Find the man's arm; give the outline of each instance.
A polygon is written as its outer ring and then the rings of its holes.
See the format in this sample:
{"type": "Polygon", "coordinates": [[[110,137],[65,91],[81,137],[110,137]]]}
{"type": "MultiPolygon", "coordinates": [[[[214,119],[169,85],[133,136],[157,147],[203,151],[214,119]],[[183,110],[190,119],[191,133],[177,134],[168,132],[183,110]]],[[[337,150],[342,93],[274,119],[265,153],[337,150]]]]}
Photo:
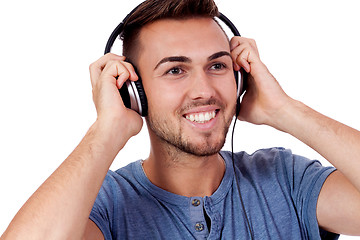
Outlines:
{"type": "Polygon", "coordinates": [[[118,90],[126,79],[137,80],[135,72],[132,66],[124,61],[125,58],[108,53],[90,66],[91,80],[93,91],[93,97],[98,117],[78,146],[60,166],[39,188],[28,200],[16,215],[3,235],[1,239],[82,239],[86,230],[94,230],[99,232],[95,225],[89,225],[89,215],[97,195],[108,170],[116,155],[123,147],[131,136],[136,135],[142,127],[142,119],[137,113],[124,107],[118,90]]]}
{"type": "Polygon", "coordinates": [[[85,232],[83,236],[83,239],[86,240],[104,240],[104,237],[101,231],[93,221],[89,219],[87,224],[85,232]]]}
{"type": "Polygon", "coordinates": [[[322,228],[329,231],[351,235],[360,235],[360,178],[359,174],[360,166],[360,132],[323,115],[313,110],[300,102],[294,102],[291,106],[285,108],[282,114],[282,123],[277,125],[283,127],[283,131],[287,132],[296,137],[311,147],[319,153],[339,170],[330,175],[324,184],[319,197],[317,207],[317,216],[319,224],[322,228]]]}
{"type": "Polygon", "coordinates": [[[329,176],[322,189],[318,200],[317,211],[318,224],[324,229],[338,233],[360,235],[360,132],[319,113],[302,103],[287,96],[276,80],[261,61],[257,49],[256,43],[252,40],[238,37],[234,37],[231,42],[232,53],[235,71],[244,68],[249,74],[249,82],[247,92],[243,99],[239,119],[256,124],[265,124],[290,134],[297,138],[315,150],[339,170],[329,176]]]}

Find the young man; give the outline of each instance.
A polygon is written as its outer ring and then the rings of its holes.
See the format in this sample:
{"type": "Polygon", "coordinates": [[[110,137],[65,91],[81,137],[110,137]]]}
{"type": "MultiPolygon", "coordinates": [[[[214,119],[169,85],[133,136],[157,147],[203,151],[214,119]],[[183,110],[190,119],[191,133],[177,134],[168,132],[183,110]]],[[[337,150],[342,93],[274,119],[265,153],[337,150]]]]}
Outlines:
{"type": "Polygon", "coordinates": [[[31,197],[15,217],[1,239],[204,239],[320,239],[319,228],[331,232],[360,235],[360,180],[357,173],[360,169],[360,136],[359,132],[324,116],[286,95],[260,59],[255,42],[245,38],[235,37],[229,42],[223,31],[213,19],[218,13],[213,1],[148,0],[129,20],[128,31],[124,35],[124,54],[138,69],[137,73],[125,57],[107,54],[90,66],[94,102],[99,116],[77,148],[31,197]],[[233,70],[244,69],[249,75],[248,88],[242,102],[239,119],[256,124],[265,124],[292,135],[316,150],[338,169],[320,167],[319,163],[308,160],[283,149],[260,150],[252,155],[241,153],[235,154],[235,175],[232,169],[231,153],[220,152],[236,108],[236,86],[233,70]],[[136,162],[115,172],[107,172],[117,153],[123,148],[130,137],[136,135],[142,127],[142,119],[137,113],[124,107],[118,91],[126,80],[137,81],[140,74],[147,96],[149,113],[146,118],[151,142],[150,156],[145,160],[136,162]],[[240,194],[237,188],[236,177],[239,181],[240,194]]]}

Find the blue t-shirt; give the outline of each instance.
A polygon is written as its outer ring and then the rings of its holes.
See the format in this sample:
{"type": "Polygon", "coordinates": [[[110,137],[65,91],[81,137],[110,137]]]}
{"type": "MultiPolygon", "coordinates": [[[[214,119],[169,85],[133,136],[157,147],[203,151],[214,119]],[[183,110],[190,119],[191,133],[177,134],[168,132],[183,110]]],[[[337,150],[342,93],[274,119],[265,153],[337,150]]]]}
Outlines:
{"type": "MultiPolygon", "coordinates": [[[[321,239],[316,216],[316,206],[319,193],[326,178],[335,169],[331,167],[324,167],[317,161],[311,161],[300,156],[294,155],[288,150],[280,148],[258,150],[252,156],[242,152],[234,154],[236,174],[239,181],[244,207],[243,209],[237,188],[232,163],[231,152],[220,152],[226,163],[225,174],[219,187],[211,196],[201,197],[187,197],[174,194],[164,190],[152,184],[143,172],[140,161],[131,163],[127,166],[116,171],[109,171],[104,181],[89,218],[101,229],[105,239],[250,239],[249,228],[251,228],[255,239],[321,239]],[[249,221],[247,225],[244,210],[249,221]]],[[[323,232],[327,235],[326,239],[337,239],[337,235],[323,232]]],[[[193,184],[202,184],[200,180],[193,184]]]]}

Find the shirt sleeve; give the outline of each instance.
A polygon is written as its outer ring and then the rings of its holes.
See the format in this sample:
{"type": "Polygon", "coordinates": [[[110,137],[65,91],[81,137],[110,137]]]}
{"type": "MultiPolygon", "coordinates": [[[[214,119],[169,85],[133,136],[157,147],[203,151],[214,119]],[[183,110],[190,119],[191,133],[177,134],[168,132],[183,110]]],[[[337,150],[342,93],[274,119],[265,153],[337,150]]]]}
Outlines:
{"type": "Polygon", "coordinates": [[[111,178],[111,173],[108,173],[104,181],[96,199],[89,217],[97,226],[101,231],[103,234],[105,239],[112,239],[111,228],[112,211],[109,210],[112,209],[113,203],[112,189],[111,178]]]}
{"type": "Polygon", "coordinates": [[[321,189],[326,179],[335,169],[334,167],[323,167],[319,161],[311,160],[301,156],[293,155],[288,149],[280,152],[283,156],[283,163],[286,167],[286,171],[288,175],[288,179],[291,187],[291,193],[293,201],[296,206],[298,215],[302,222],[305,236],[309,236],[309,239],[318,239],[320,234],[321,239],[337,239],[339,235],[330,233],[320,229],[318,223],[316,213],[317,200],[321,189]]]}

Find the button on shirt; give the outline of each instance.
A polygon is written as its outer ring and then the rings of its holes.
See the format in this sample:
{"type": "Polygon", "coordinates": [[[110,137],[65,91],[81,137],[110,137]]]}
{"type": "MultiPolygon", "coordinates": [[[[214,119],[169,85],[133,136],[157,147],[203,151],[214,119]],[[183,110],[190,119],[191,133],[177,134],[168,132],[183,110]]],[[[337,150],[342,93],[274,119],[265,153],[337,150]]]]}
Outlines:
{"type": "Polygon", "coordinates": [[[208,236],[209,232],[207,228],[205,219],[203,206],[203,202],[202,198],[198,197],[194,197],[196,198],[190,198],[190,204],[189,208],[190,212],[190,218],[195,230],[195,232],[196,238],[200,239],[204,239],[208,236]]]}

